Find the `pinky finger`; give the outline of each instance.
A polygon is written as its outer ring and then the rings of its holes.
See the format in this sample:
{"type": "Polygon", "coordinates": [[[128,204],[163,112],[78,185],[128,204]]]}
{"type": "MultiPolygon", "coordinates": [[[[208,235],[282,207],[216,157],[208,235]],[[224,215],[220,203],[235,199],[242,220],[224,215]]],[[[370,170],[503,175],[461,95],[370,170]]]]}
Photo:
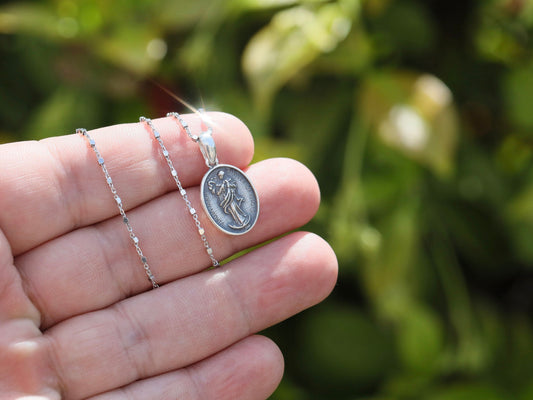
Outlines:
{"type": "Polygon", "coordinates": [[[283,357],[278,347],[268,338],[256,335],[244,339],[219,353],[191,366],[154,377],[135,382],[122,388],[93,397],[89,400],[143,400],[147,399],[162,400],[172,399],[189,400],[209,399],[224,400],[265,400],[273,393],[282,378],[284,366],[283,357]]]}

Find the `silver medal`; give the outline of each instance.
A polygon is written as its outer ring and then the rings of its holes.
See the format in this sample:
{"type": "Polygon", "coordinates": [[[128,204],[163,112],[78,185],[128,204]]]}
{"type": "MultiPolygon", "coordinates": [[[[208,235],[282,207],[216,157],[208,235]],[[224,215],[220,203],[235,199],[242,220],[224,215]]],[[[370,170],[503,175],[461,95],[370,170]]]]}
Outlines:
{"type": "Polygon", "coordinates": [[[243,234],[252,229],[256,222],[259,214],[259,204],[257,194],[253,186],[245,174],[239,169],[233,166],[224,164],[219,164],[209,170],[205,175],[202,181],[201,188],[201,197],[203,206],[208,215],[211,220],[219,229],[228,234],[237,235],[243,234]]]}
{"type": "Polygon", "coordinates": [[[207,214],[216,227],[227,234],[234,235],[244,234],[251,230],[257,221],[259,214],[259,200],[254,187],[244,172],[234,166],[225,164],[218,164],[215,144],[211,135],[213,130],[209,129],[199,136],[198,143],[207,165],[211,169],[204,175],[201,185],[201,196],[202,204],[207,214]]]}

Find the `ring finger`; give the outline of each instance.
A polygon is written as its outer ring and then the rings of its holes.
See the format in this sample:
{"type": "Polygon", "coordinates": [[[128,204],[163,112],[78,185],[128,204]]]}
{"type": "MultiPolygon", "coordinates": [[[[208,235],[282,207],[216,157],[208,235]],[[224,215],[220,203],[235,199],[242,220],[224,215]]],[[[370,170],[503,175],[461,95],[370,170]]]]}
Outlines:
{"type": "Polygon", "coordinates": [[[44,332],[51,345],[51,355],[66,398],[79,398],[94,395],[96,388],[107,390],[123,386],[135,381],[193,364],[252,334],[280,321],[317,303],[329,294],[335,282],[337,268],[334,254],[323,240],[312,234],[294,233],[254,251],[217,270],[212,270],[176,281],[160,289],[124,300],[109,308],[69,319],[44,332]]]}

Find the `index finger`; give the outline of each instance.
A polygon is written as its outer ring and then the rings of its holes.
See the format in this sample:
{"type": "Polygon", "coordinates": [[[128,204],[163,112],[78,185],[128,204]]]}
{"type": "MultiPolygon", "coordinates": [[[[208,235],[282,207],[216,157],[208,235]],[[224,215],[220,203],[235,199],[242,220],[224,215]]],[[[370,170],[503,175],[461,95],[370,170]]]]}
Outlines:
{"type": "MultiPolygon", "coordinates": [[[[2,176],[0,183],[0,228],[6,236],[15,256],[36,246],[77,228],[93,224],[118,214],[115,202],[100,169],[95,167],[96,161],[92,152],[83,139],[75,134],[61,137],[50,138],[39,142],[20,142],[0,146],[0,169],[2,176]]],[[[175,184],[159,153],[160,148],[144,125],[138,123],[132,123],[92,130],[91,135],[97,143],[126,210],[133,208],[174,189],[175,184]]],[[[205,171],[205,163],[197,147],[171,118],[163,118],[158,127],[184,186],[197,185],[205,171]]],[[[209,113],[214,123],[214,133],[220,161],[243,168],[250,162],[253,154],[253,142],[249,131],[241,121],[231,115],[222,113],[209,113]]],[[[200,131],[200,117],[192,114],[183,116],[193,131],[200,131]]]]}

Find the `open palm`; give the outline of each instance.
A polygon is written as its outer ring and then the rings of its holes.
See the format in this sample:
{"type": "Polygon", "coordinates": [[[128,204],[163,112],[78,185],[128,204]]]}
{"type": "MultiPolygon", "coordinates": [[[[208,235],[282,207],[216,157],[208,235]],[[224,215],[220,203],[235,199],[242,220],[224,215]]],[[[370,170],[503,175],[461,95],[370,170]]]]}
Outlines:
{"type": "MultiPolygon", "coordinates": [[[[324,241],[311,233],[293,233],[252,251],[216,269],[206,270],[211,264],[194,223],[173,182],[159,148],[144,125],[138,123],[108,127],[91,131],[102,155],[153,272],[162,287],[152,290],[95,157],[82,137],[74,135],[0,146],[0,399],[34,396],[38,399],[265,399],[275,390],[283,371],[283,358],[272,341],[254,334],[322,300],[331,291],[336,279],[337,266],[334,254],[324,241]]],[[[252,165],[246,171],[256,187],[262,208],[256,227],[246,235],[234,237],[219,232],[203,214],[199,215],[215,256],[220,260],[301,226],[315,214],[319,201],[318,187],[312,174],[300,164],[288,159],[272,159],[252,165]]],[[[192,203],[200,210],[199,183],[207,168],[196,144],[189,140],[169,117],[154,121],[166,144],[192,203]]],[[[245,169],[254,151],[251,136],[243,123],[227,114],[212,113],[220,161],[245,169]]],[[[183,117],[195,128],[200,122],[194,114],[183,117]]]]}

